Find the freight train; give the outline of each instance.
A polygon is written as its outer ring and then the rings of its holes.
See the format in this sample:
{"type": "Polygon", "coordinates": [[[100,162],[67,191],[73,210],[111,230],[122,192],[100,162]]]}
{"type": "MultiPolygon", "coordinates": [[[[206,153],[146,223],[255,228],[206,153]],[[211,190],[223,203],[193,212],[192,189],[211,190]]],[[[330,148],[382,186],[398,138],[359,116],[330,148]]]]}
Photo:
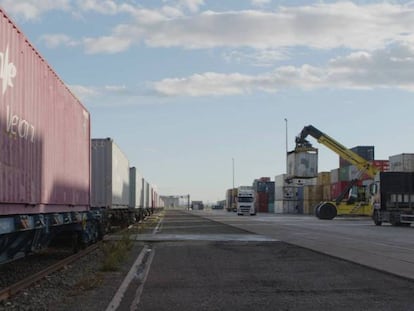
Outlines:
{"type": "Polygon", "coordinates": [[[55,237],[63,235],[69,236],[75,245],[92,243],[99,239],[113,225],[123,225],[140,219],[161,205],[156,188],[140,175],[134,167],[129,168],[129,161],[112,139],[91,139],[90,127],[91,121],[89,112],[73,94],[36,50],[4,11],[0,7],[0,147],[0,263],[9,261],[48,246],[55,237]]]}

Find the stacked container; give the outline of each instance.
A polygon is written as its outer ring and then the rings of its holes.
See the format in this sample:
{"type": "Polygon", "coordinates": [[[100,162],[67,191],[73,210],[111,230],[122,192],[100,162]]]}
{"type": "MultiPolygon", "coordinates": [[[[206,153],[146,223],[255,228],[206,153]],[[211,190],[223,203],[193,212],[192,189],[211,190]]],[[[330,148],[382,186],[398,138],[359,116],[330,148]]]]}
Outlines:
{"type": "Polygon", "coordinates": [[[389,157],[389,167],[391,172],[414,172],[414,154],[412,153],[405,153],[396,155],[389,157]]]}
{"type": "MultiPolygon", "coordinates": [[[[337,171],[335,170],[331,171],[331,199],[333,200],[340,195],[347,186],[349,182],[355,179],[359,179],[357,185],[361,185],[363,180],[371,179],[368,175],[364,174],[360,177],[360,170],[356,166],[352,165],[347,161],[339,157],[339,163],[340,167],[337,171]]],[[[374,161],[375,151],[374,146],[357,146],[349,149],[354,152],[363,158],[368,161],[374,161]]]]}
{"type": "Polygon", "coordinates": [[[288,174],[283,174],[275,177],[275,200],[274,213],[295,214],[303,214],[303,197],[304,193],[303,191],[305,186],[309,186],[316,185],[317,179],[315,178],[288,178],[288,174]]]}
{"type": "Polygon", "coordinates": [[[253,188],[256,194],[255,203],[255,207],[257,212],[265,213],[269,212],[274,213],[275,187],[275,183],[271,181],[270,177],[262,177],[253,181],[253,188]]]}

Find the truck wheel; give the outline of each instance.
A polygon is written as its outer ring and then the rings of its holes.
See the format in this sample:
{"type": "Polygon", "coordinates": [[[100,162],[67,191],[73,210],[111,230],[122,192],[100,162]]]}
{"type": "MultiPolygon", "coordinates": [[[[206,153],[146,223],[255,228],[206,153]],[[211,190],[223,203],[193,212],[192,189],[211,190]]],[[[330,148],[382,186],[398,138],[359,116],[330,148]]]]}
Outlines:
{"type": "Polygon", "coordinates": [[[323,203],[318,207],[319,211],[319,219],[327,220],[331,220],[337,216],[337,210],[335,205],[331,203],[327,202],[323,203]]]}
{"type": "Polygon", "coordinates": [[[382,221],[380,219],[380,213],[376,210],[374,210],[373,216],[373,220],[376,226],[380,226],[382,225],[382,221]]]}
{"type": "Polygon", "coordinates": [[[315,207],[315,215],[318,219],[322,219],[320,217],[320,206],[324,204],[322,203],[324,202],[320,203],[315,207]]]}

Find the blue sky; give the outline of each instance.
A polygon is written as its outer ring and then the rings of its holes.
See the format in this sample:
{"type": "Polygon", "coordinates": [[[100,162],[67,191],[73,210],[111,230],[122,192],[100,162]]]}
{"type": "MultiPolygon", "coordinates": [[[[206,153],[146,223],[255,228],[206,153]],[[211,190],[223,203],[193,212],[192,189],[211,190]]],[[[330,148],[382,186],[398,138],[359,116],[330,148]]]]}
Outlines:
{"type": "MultiPolygon", "coordinates": [[[[377,159],[387,159],[390,155],[413,152],[414,112],[414,1],[302,1],[242,0],[222,1],[196,0],[124,1],[100,0],[0,0],[0,5],[19,26],[52,67],[92,113],[92,137],[112,137],[126,154],[131,164],[165,195],[190,194],[192,199],[212,202],[224,198],[225,190],[232,186],[232,157],[235,161],[235,185],[249,185],[256,177],[273,176],[285,173],[285,117],[288,121],[289,150],[294,147],[294,138],[305,125],[312,124],[347,146],[375,145],[377,159]]],[[[319,171],[335,169],[338,165],[338,156],[313,140],[320,150],[319,171]]]]}

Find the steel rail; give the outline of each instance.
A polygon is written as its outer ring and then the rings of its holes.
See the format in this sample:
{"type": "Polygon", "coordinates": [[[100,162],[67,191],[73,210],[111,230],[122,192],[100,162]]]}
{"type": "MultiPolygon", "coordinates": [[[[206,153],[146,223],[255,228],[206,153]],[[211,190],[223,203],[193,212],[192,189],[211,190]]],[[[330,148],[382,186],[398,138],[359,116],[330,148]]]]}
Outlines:
{"type": "Polygon", "coordinates": [[[100,246],[101,242],[92,245],[83,250],[68,257],[50,266],[45,269],[34,274],[6,288],[0,291],[0,301],[6,300],[15,295],[19,292],[29,287],[33,284],[41,280],[47,276],[63,268],[69,264],[81,258],[97,249],[100,246]]]}

